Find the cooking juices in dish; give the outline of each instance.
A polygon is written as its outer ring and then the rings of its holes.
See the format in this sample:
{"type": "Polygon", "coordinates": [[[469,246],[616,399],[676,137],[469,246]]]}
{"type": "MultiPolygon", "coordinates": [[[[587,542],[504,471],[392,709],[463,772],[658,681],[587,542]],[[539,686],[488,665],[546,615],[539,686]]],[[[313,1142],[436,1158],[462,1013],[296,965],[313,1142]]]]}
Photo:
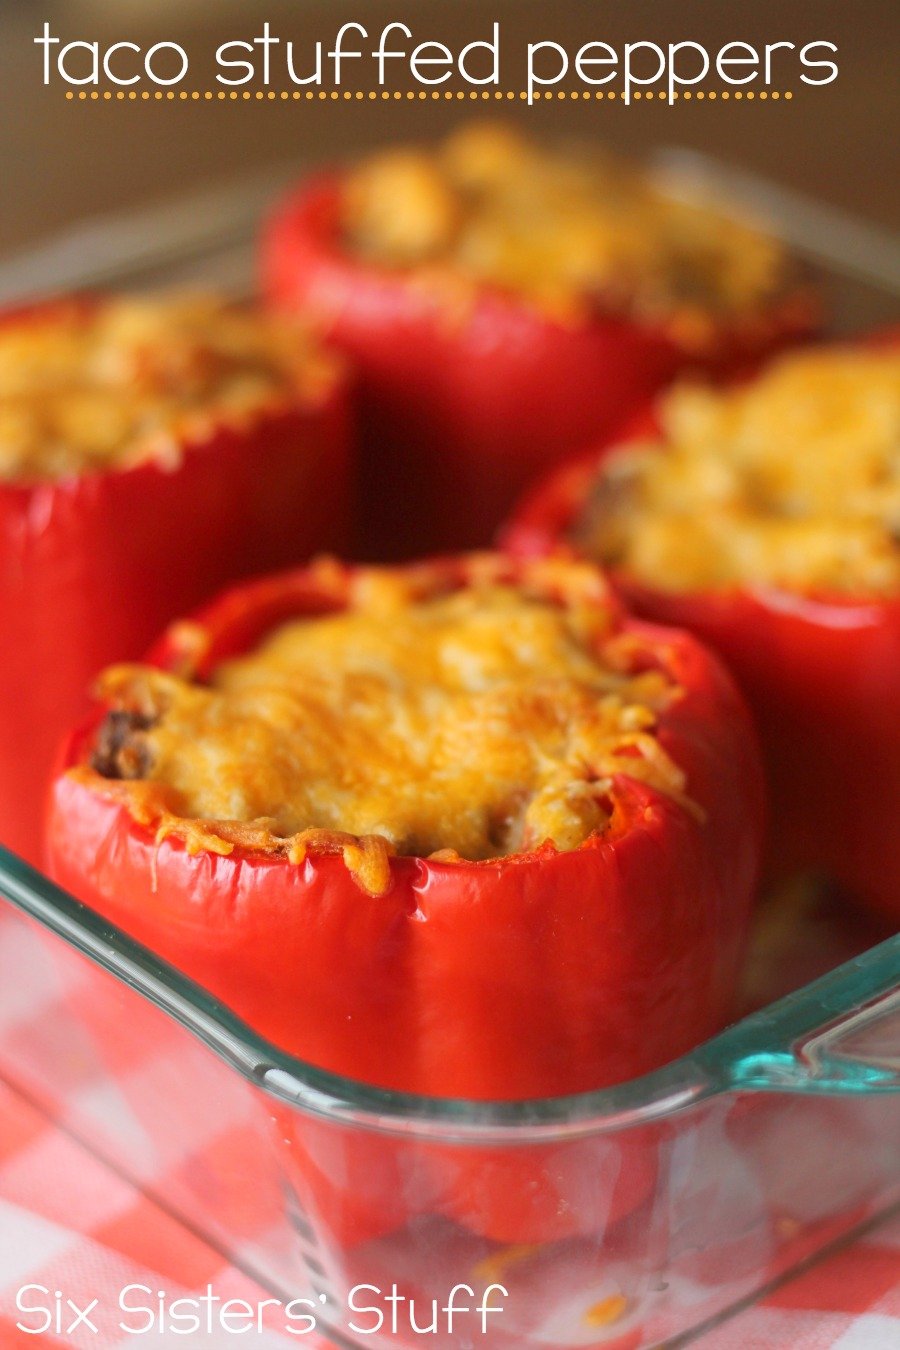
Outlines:
{"type": "Polygon", "coordinates": [[[383,1086],[431,1095],[508,1099],[556,1095],[623,1080],[665,1062],[710,1034],[726,1017],[759,857],[761,793],[755,746],[741,700],[717,663],[690,637],[625,618],[596,570],[585,564],[474,556],[401,569],[347,569],[330,562],[233,591],[191,623],[173,626],[149,665],[113,667],[100,679],[101,712],[73,743],[67,768],[55,782],[48,835],[53,874],[68,889],[217,994],[264,1035],[319,1066],[383,1086]]]}
{"type": "Polygon", "coordinates": [[[783,247],[753,226],[664,196],[641,169],[596,155],[540,148],[508,128],[475,125],[429,150],[391,150],[304,187],[275,213],[263,242],[263,274],[268,295],[280,307],[306,306],[332,339],[359,363],[363,385],[367,500],[376,495],[382,509],[370,515],[369,548],[380,552],[425,551],[484,543],[526,481],[560,457],[608,433],[681,368],[732,370],[810,329],[816,308],[783,247]]]}
{"type": "Polygon", "coordinates": [[[51,304],[0,317],[0,612],[4,633],[4,659],[0,666],[0,839],[30,860],[40,862],[40,819],[47,778],[59,738],[82,708],[92,675],[108,660],[138,655],[172,615],[200,601],[229,579],[301,557],[341,537],[347,492],[348,430],[343,374],[294,323],[257,317],[209,296],[172,296],[161,298],[98,298],[51,304]]]}
{"type": "Polygon", "coordinates": [[[541,551],[565,540],[606,565],[637,609],[660,621],[684,625],[719,648],[749,695],[763,732],[774,794],[772,854],[777,867],[821,867],[896,923],[900,916],[900,838],[894,822],[900,782],[900,346],[888,340],[785,355],[755,381],[725,392],[686,388],[671,392],[660,404],[653,424],[622,450],[578,461],[535,490],[519,513],[508,538],[517,551],[541,551]]]}

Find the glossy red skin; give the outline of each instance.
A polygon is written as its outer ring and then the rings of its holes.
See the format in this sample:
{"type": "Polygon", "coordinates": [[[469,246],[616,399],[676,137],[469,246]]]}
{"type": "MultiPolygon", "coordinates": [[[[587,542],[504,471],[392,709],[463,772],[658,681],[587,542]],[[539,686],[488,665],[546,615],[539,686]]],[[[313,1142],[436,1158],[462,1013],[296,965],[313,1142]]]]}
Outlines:
{"type": "MultiPolygon", "coordinates": [[[[338,856],[310,855],[302,865],[246,854],[190,856],[178,840],[156,841],[121,805],[63,773],[55,780],[48,820],[48,859],[55,880],[220,997],[263,1035],[316,1065],[379,1086],[440,1097],[513,1100],[574,1093],[631,1078],[677,1056],[713,1033],[727,1017],[759,861],[762,824],[761,774],[753,734],[741,698],[720,666],[689,636],[621,619],[621,627],[647,643],[684,692],[661,717],[660,741],[688,775],[691,797],[709,813],[704,824],[668,797],[624,776],[616,782],[617,804],[610,831],[565,854],[548,848],[484,864],[396,858],[390,891],[374,898],[362,891],[338,856]]],[[[516,1218],[509,1176],[532,1173],[539,1151],[520,1150],[512,1163],[475,1150],[468,1167],[433,1148],[438,1209],[505,1241],[581,1232],[594,1213],[560,1209],[551,1181],[545,1201],[532,1205],[529,1224],[516,1218]]],[[[335,607],[307,570],[238,588],[199,616],[212,641],[200,674],[287,617],[335,607]]],[[[654,1173],[642,1156],[635,1178],[618,1186],[619,1203],[633,1208],[654,1173]]],[[[65,762],[81,763],[94,723],[74,737],[65,762]]],[[[154,653],[163,667],[179,662],[179,644],[169,638],[154,653]]],[[[372,1205],[349,1224],[361,1236],[371,1233],[372,1205]]],[[[439,565],[464,582],[465,561],[439,565]]]]}
{"type": "Polygon", "coordinates": [[[761,332],[746,336],[724,330],[702,360],[678,347],[663,330],[612,315],[566,325],[495,291],[483,288],[465,310],[449,314],[447,302],[395,273],[358,261],[341,249],[338,226],[340,176],[320,177],[288,198],[273,215],[263,236],[261,265],[264,291],[274,305],[315,315],[329,339],[358,365],[362,391],[364,516],[362,546],[365,556],[394,558],[485,545],[527,483],[569,454],[608,435],[678,373],[689,367],[730,373],[777,346],[810,332],[812,310],[794,301],[761,332]]]}
{"type": "Polygon", "coordinates": [[[40,866],[42,822],[47,784],[61,736],[87,710],[90,681],[111,660],[137,658],[170,619],[205,600],[224,584],[272,567],[299,561],[324,547],[339,547],[346,535],[349,503],[350,425],[346,387],[339,383],[311,404],[264,413],[251,427],[214,429],[205,440],[185,444],[179,467],[169,470],[155,463],[36,485],[0,485],[0,626],[3,632],[3,659],[0,663],[0,842],[40,866]]]}
{"type": "MultiPolygon", "coordinates": [[[[731,668],[748,698],[761,735],[771,795],[769,869],[774,875],[805,868],[823,869],[895,927],[900,921],[900,833],[895,822],[900,796],[900,599],[804,596],[764,588],[738,589],[725,593],[669,593],[650,588],[621,573],[612,579],[631,607],[654,621],[683,626],[714,648],[731,668]]],[[[537,556],[564,546],[607,453],[605,449],[572,461],[530,492],[502,533],[505,547],[518,556],[537,556]]]]}

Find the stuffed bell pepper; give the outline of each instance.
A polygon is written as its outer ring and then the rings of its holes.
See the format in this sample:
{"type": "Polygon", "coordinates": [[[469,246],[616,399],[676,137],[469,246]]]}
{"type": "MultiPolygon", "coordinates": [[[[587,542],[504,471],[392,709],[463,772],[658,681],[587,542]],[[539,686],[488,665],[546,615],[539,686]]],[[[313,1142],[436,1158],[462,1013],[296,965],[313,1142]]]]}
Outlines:
{"type": "Polygon", "coordinates": [[[514,1100],[594,1089],[648,1071],[706,1038],[727,1016],[760,849],[760,771],[747,713],[727,674],[692,637],[625,618],[596,568],[580,563],[512,560],[490,553],[393,569],[351,569],[329,561],[233,591],[194,620],[173,626],[149,663],[111,666],[98,680],[99,711],[73,741],[52,793],[47,839],[53,875],[63,886],[219,996],[262,1034],[317,1066],[387,1088],[435,1096],[514,1100]]]}
{"type": "Polygon", "coordinates": [[[721,392],[686,387],[671,392],[629,446],[577,460],[532,491],[505,536],[516,553],[540,553],[564,543],[603,563],[636,609],[656,621],[684,626],[719,650],[747,693],[761,730],[772,786],[771,847],[773,870],[822,870],[896,926],[900,912],[900,671],[900,344],[882,340],[828,347],[783,357],[752,382],[721,392]]]}
{"type": "Polygon", "coordinates": [[[808,332],[815,322],[816,303],[784,247],[750,223],[726,219],[708,206],[676,200],[660,191],[646,172],[606,156],[540,148],[509,128],[474,125],[431,149],[392,150],[306,184],[277,210],[264,234],[262,263],[265,292],[282,309],[302,308],[317,318],[324,332],[359,365],[362,387],[366,500],[380,507],[369,515],[363,543],[370,557],[397,556],[484,545],[526,483],[564,456],[607,434],[683,368],[729,372],[808,332]]]}
{"type": "Polygon", "coordinates": [[[0,318],[0,612],[5,655],[0,667],[0,841],[38,864],[43,800],[54,753],[63,732],[85,707],[88,681],[106,662],[139,656],[165,623],[234,578],[302,558],[340,540],[346,510],[349,436],[343,375],[292,322],[272,321],[200,295],[160,298],[99,298],[49,304],[0,318]]]}

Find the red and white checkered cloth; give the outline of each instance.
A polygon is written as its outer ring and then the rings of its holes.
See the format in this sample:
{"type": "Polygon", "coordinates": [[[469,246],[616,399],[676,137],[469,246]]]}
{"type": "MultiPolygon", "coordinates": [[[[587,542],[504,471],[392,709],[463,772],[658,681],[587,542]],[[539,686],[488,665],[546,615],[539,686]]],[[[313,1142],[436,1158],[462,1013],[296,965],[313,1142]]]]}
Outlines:
{"type": "MultiPolygon", "coordinates": [[[[211,1285],[222,1298],[243,1298],[255,1307],[267,1294],[199,1239],[95,1159],[4,1084],[0,1083],[0,1350],[26,1345],[77,1350],[100,1346],[107,1350],[135,1344],[135,1337],[116,1330],[115,1301],[121,1288],[133,1283],[166,1290],[168,1298],[196,1295],[211,1285]],[[95,1313],[99,1334],[78,1328],[70,1334],[33,1336],[17,1329],[16,1293],[25,1284],[44,1285],[53,1294],[58,1289],[82,1305],[99,1296],[102,1310],[95,1313]]],[[[821,1261],[694,1342],[707,1350],[896,1350],[900,1345],[900,1217],[896,1216],[872,1228],[849,1246],[821,1261]]],[[[312,1350],[325,1350],[325,1343],[312,1335],[299,1339],[269,1325],[251,1341],[260,1350],[281,1350],[300,1343],[312,1350]]],[[[153,1343],[204,1345],[218,1350],[234,1336],[219,1333],[150,1337],[153,1343]]]]}
{"type": "MultiPolygon", "coordinates": [[[[0,1081],[0,1350],[24,1345],[73,1350],[99,1346],[106,1350],[143,1343],[143,1337],[117,1331],[119,1291],[132,1283],[165,1290],[169,1300],[202,1292],[211,1284],[222,1298],[247,1299],[254,1307],[268,1296],[255,1283],[223,1260],[213,1249],[106,1167],[0,1081]],[[17,1329],[17,1321],[36,1327],[42,1319],[16,1311],[16,1293],[30,1283],[49,1289],[50,1297],[33,1298],[52,1307],[57,1289],[81,1307],[98,1297],[101,1309],[93,1315],[98,1335],[83,1327],[68,1334],[29,1334],[17,1329]]],[[[324,1350],[325,1342],[314,1336],[290,1337],[269,1326],[251,1342],[259,1350],[284,1350],[299,1343],[311,1350],[324,1350]]],[[[202,1345],[217,1349],[224,1342],[239,1344],[231,1334],[146,1337],[151,1343],[202,1345]]]]}

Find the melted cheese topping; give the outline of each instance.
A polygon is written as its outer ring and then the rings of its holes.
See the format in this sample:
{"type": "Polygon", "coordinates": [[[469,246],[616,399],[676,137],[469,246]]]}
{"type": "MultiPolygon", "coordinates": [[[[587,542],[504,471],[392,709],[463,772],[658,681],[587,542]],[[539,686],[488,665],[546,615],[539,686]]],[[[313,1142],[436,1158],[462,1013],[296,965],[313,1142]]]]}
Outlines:
{"type": "Polygon", "coordinates": [[[207,685],[141,666],[115,667],[102,678],[100,692],[130,727],[107,723],[93,762],[106,775],[135,780],[108,784],[108,790],[124,794],[139,818],[186,838],[191,846],[227,852],[234,846],[279,850],[299,861],[310,847],[342,852],[369,890],[382,891],[390,884],[389,857],[394,854],[482,860],[531,849],[549,840],[559,849],[573,849],[607,826],[613,807],[615,775],[625,773],[680,797],[686,784],[654,735],[658,715],[674,695],[673,683],[656,668],[637,673],[634,641],[610,631],[610,613],[598,605],[570,607],[501,583],[485,583],[434,598],[413,599],[403,581],[380,574],[376,587],[364,586],[348,612],[285,623],[248,655],[219,664],[207,685]]]}
{"type": "Polygon", "coordinates": [[[264,408],[311,396],[327,374],[324,360],[310,349],[308,338],[287,322],[264,319],[212,297],[175,295],[162,299],[120,298],[52,307],[0,325],[0,481],[47,480],[155,459],[177,465],[185,439],[202,438],[218,425],[250,420],[264,408]]]}
{"type": "Polygon", "coordinates": [[[887,595],[900,593],[900,350],[834,348],[784,357],[753,383],[724,393],[687,387],[674,390],[661,403],[664,444],[616,454],[609,460],[589,508],[575,531],[579,542],[593,556],[657,588],[672,590],[722,589],[743,583],[773,585],[796,591],[887,595]]]}
{"type": "Polygon", "coordinates": [[[627,312],[645,321],[665,325],[684,345],[705,345],[719,319],[753,323],[797,281],[783,246],[754,226],[726,219],[709,205],[677,201],[656,189],[645,172],[607,156],[544,151],[508,128],[475,124],[433,150],[390,150],[362,164],[345,180],[343,222],[346,244],[361,257],[391,268],[415,269],[418,278],[455,283],[455,290],[488,282],[561,318],[579,319],[599,310],[627,312]]]}

